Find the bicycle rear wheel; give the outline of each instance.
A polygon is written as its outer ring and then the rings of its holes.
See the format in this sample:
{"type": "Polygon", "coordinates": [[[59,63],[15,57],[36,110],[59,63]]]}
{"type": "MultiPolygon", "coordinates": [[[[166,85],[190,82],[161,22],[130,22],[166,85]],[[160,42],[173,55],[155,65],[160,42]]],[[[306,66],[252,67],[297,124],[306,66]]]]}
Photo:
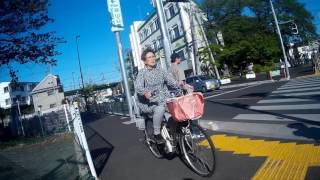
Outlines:
{"type": "Polygon", "coordinates": [[[199,125],[192,122],[186,127],[181,127],[184,128],[182,135],[180,137],[180,142],[181,150],[183,154],[186,161],[189,165],[194,171],[195,172],[201,176],[207,177],[212,176],[213,173],[215,168],[215,148],[211,139],[204,130],[204,129],[199,126],[199,125]]]}
{"type": "Polygon", "coordinates": [[[160,149],[159,145],[151,139],[151,137],[153,133],[153,125],[152,121],[148,120],[146,122],[146,126],[144,132],[145,136],[145,140],[147,145],[149,149],[156,158],[162,158],[163,156],[160,149]]]}

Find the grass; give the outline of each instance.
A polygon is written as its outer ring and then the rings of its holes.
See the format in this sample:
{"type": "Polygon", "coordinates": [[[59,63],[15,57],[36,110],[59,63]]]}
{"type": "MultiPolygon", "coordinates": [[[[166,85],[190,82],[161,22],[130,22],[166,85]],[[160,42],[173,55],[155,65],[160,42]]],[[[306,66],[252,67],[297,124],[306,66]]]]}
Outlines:
{"type": "Polygon", "coordinates": [[[8,149],[9,148],[22,147],[28,145],[40,144],[54,142],[58,140],[68,138],[72,136],[71,134],[65,133],[63,134],[59,134],[50,136],[40,137],[25,138],[21,137],[9,141],[1,142],[0,145],[0,150],[8,149]]]}

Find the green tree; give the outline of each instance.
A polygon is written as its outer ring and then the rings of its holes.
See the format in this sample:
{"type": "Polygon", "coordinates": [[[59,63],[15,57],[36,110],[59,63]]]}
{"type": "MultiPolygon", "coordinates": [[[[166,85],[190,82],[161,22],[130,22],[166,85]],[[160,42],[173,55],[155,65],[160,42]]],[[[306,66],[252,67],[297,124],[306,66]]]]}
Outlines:
{"type": "Polygon", "coordinates": [[[45,32],[41,29],[47,24],[54,21],[48,15],[49,0],[0,0],[0,66],[6,65],[10,70],[10,76],[15,80],[17,80],[16,72],[11,68],[11,64],[14,63],[24,64],[30,62],[41,64],[49,64],[56,65],[55,55],[59,54],[55,49],[57,43],[62,42],[64,39],[56,37],[54,32],[45,32]]]}
{"type": "MultiPolygon", "coordinates": [[[[273,65],[281,56],[278,38],[275,29],[273,17],[271,11],[270,5],[268,0],[211,0],[203,0],[202,8],[207,14],[206,33],[210,43],[214,43],[217,38],[216,32],[221,31],[224,38],[225,47],[219,47],[224,50],[211,49],[215,54],[216,59],[220,65],[226,63],[234,70],[238,70],[243,69],[246,63],[252,62],[259,65],[261,70],[266,71],[271,69],[273,65]]],[[[317,36],[315,32],[315,27],[312,21],[313,19],[312,15],[304,8],[304,5],[295,0],[275,0],[274,3],[276,11],[279,21],[293,20],[298,25],[300,38],[305,42],[317,36]]],[[[202,61],[207,61],[207,55],[202,61]]],[[[292,36],[290,33],[285,36],[292,36]]]]}

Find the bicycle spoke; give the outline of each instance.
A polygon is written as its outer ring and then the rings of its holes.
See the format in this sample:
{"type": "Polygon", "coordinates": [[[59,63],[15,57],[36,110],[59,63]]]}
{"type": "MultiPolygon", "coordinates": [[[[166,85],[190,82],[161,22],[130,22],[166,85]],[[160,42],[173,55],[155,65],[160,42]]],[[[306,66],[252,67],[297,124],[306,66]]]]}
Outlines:
{"type": "Polygon", "coordinates": [[[189,130],[185,130],[186,134],[182,137],[182,149],[186,159],[190,166],[194,171],[200,175],[205,176],[211,176],[214,170],[215,161],[214,154],[214,147],[211,141],[204,131],[201,127],[195,124],[194,124],[189,127],[186,127],[191,129],[189,130]]]}

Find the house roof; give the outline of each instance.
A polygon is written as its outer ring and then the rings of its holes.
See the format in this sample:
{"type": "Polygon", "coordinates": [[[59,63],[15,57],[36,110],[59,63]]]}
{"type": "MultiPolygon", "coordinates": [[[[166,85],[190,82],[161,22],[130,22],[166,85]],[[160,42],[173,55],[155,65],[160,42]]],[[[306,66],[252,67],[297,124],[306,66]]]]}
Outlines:
{"type": "Polygon", "coordinates": [[[52,78],[59,78],[57,76],[50,74],[48,74],[45,78],[41,80],[39,84],[37,84],[37,85],[32,91],[32,93],[37,93],[35,92],[41,91],[45,89],[48,89],[46,88],[42,89],[44,88],[41,88],[41,87],[44,82],[46,82],[47,79],[52,78]]]}

